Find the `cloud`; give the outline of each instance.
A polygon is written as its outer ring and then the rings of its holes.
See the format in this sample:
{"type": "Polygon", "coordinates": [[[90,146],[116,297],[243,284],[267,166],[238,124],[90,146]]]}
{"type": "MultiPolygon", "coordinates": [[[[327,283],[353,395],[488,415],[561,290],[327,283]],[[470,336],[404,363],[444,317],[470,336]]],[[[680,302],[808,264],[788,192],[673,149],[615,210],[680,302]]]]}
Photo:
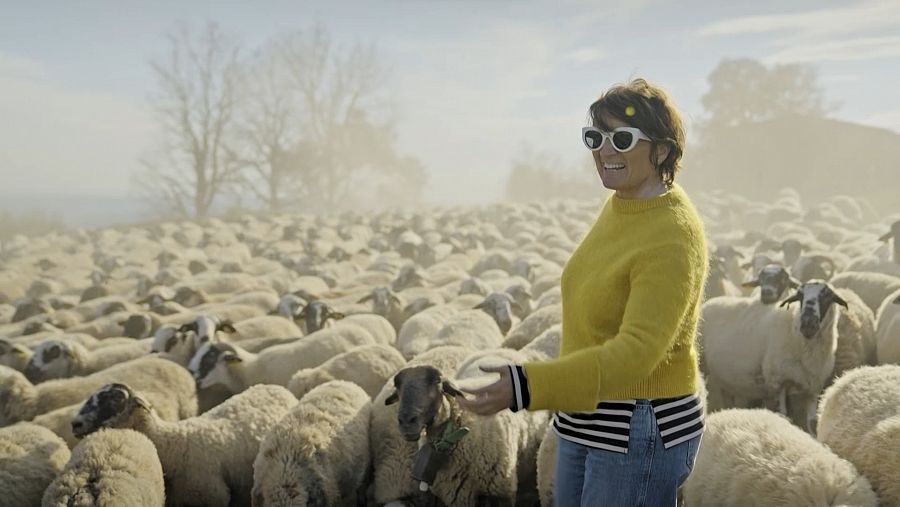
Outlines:
{"type": "Polygon", "coordinates": [[[900,56],[900,37],[895,35],[900,29],[900,3],[890,0],[871,0],[850,6],[820,9],[806,12],[765,15],[743,16],[719,20],[702,26],[696,33],[701,37],[717,37],[773,33],[777,35],[771,43],[772,52],[762,59],[768,63],[809,63],[831,61],[867,60],[900,56]]]}
{"type": "Polygon", "coordinates": [[[607,52],[600,48],[583,48],[572,52],[566,55],[564,58],[579,63],[592,63],[606,58],[607,52]]]}
{"type": "Polygon", "coordinates": [[[0,54],[0,139],[0,163],[5,193],[62,192],[73,194],[123,194],[129,192],[131,172],[139,167],[138,158],[153,135],[150,115],[142,106],[127,98],[105,93],[72,90],[50,80],[44,66],[39,62],[16,55],[0,54]]]}
{"type": "Polygon", "coordinates": [[[842,61],[865,60],[884,58],[891,58],[900,56],[900,36],[846,39],[789,47],[780,50],[764,58],[765,63],[787,64],[794,63],[808,63],[830,61],[842,61]]]}
{"type": "Polygon", "coordinates": [[[884,1],[876,1],[862,2],[852,6],[822,9],[806,12],[769,15],[757,15],[743,16],[715,21],[700,28],[698,34],[702,36],[720,36],[787,31],[799,32],[806,35],[835,35],[876,29],[897,27],[900,23],[900,6],[895,2],[890,0],[884,1]]]}

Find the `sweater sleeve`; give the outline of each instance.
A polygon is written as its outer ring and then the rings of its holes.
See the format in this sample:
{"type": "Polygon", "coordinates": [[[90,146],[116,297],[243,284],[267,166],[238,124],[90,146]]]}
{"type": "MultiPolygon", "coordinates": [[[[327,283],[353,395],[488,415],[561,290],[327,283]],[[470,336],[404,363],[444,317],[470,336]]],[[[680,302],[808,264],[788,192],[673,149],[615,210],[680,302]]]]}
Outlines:
{"type": "Polygon", "coordinates": [[[695,266],[688,248],[683,245],[672,245],[650,251],[643,254],[630,275],[630,290],[621,325],[616,336],[599,345],[585,348],[552,361],[524,363],[523,367],[528,379],[530,397],[528,410],[588,411],[596,408],[601,385],[606,392],[622,390],[648,377],[662,360],[673,342],[689,308],[696,285],[702,285],[702,270],[695,266]]]}

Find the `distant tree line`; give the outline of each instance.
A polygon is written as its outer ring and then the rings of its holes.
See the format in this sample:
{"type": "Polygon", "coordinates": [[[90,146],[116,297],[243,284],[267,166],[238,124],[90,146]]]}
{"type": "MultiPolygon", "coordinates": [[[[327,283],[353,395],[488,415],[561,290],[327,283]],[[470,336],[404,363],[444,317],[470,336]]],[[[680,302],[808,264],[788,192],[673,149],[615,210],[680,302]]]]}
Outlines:
{"type": "Polygon", "coordinates": [[[151,62],[156,81],[151,100],[161,133],[154,149],[142,158],[144,169],[135,178],[140,189],[165,214],[198,218],[207,216],[218,201],[227,196],[237,197],[241,203],[254,202],[271,211],[342,211],[364,203],[371,205],[409,206],[419,203],[427,177],[420,161],[396,151],[393,108],[386,85],[387,68],[374,45],[357,44],[348,48],[335,43],[322,26],[274,37],[251,51],[211,22],[198,34],[183,26],[169,35],[169,53],[151,62]]]}

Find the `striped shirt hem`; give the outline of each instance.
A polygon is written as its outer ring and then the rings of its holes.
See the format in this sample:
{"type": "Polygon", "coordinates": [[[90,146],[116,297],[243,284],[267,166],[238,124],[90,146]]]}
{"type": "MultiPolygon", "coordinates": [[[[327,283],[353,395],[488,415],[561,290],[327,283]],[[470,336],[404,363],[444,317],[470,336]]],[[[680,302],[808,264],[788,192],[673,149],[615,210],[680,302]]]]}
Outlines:
{"type": "MultiPolygon", "coordinates": [[[[554,414],[552,421],[552,428],[559,437],[589,447],[627,454],[630,434],[630,422],[637,400],[600,401],[595,412],[568,413],[560,412],[554,414]]],[[[664,448],[668,449],[702,434],[704,426],[704,409],[697,393],[681,397],[653,399],[649,400],[652,407],[664,448]]]]}

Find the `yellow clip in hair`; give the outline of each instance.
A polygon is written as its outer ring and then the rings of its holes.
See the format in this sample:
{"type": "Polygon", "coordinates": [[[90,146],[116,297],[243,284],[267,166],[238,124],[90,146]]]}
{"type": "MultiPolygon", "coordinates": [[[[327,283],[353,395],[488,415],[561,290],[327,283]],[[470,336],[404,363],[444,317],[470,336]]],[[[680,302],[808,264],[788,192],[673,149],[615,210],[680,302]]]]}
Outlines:
{"type": "Polygon", "coordinates": [[[625,108],[625,115],[629,117],[631,117],[635,115],[635,108],[630,105],[625,108]]]}

